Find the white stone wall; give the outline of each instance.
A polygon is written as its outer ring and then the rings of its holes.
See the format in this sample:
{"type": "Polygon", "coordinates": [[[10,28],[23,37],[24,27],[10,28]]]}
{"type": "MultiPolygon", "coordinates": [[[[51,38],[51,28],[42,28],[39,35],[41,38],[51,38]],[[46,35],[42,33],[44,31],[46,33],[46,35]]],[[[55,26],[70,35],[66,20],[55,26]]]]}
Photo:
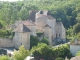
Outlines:
{"type": "Polygon", "coordinates": [[[56,32],[55,34],[56,28],[55,30],[56,24],[56,19],[49,19],[48,18],[47,23],[52,29],[53,39],[56,38],[56,34],[55,36],[56,32]]]}
{"type": "Polygon", "coordinates": [[[80,45],[70,45],[70,50],[73,56],[75,56],[78,50],[79,52],[80,50],[80,45]]]}
{"type": "Polygon", "coordinates": [[[52,45],[52,29],[48,27],[46,27],[43,29],[44,35],[44,37],[48,38],[49,44],[52,45]]]}
{"type": "Polygon", "coordinates": [[[37,31],[42,32],[43,27],[46,25],[47,21],[46,22],[47,18],[44,16],[41,17],[36,19],[36,25],[37,23],[36,27],[37,31]]]}
{"type": "Polygon", "coordinates": [[[25,45],[23,46],[27,49],[30,49],[30,33],[28,31],[27,33],[25,32],[23,33],[15,33],[15,35],[13,39],[13,41],[16,49],[17,48],[18,49],[21,45],[25,45]]]}
{"type": "Polygon", "coordinates": [[[57,22],[55,29],[56,27],[56,32],[57,38],[64,39],[66,39],[65,35],[66,35],[65,29],[62,23],[62,22],[58,23],[57,22]]]}
{"type": "Polygon", "coordinates": [[[13,40],[8,38],[0,38],[0,47],[14,47],[13,40]]]}
{"type": "Polygon", "coordinates": [[[64,39],[65,41],[66,37],[66,32],[64,27],[62,23],[62,39],[64,39]]]}
{"type": "Polygon", "coordinates": [[[55,27],[56,31],[56,38],[61,38],[62,36],[62,28],[61,24],[56,24],[56,29],[55,27]],[[59,35],[60,35],[60,36],[59,37],[59,35]]]}

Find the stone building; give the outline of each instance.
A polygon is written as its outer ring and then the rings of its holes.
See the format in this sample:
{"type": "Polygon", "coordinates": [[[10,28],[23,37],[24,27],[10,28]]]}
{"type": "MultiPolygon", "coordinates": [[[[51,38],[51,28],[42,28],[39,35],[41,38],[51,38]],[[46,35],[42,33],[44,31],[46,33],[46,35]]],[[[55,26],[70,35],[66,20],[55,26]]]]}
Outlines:
{"type": "Polygon", "coordinates": [[[17,49],[22,45],[24,45],[25,48],[28,49],[30,48],[30,32],[32,31],[23,24],[21,24],[15,29],[14,30],[15,34],[13,40],[13,42],[16,49],[17,47],[17,49]]]}
{"type": "Polygon", "coordinates": [[[13,38],[13,42],[16,48],[19,48],[19,46],[24,45],[25,47],[25,48],[29,49],[30,47],[30,35],[38,36],[37,35],[36,33],[43,33],[43,35],[41,36],[48,38],[49,44],[52,45],[53,45],[55,39],[65,40],[65,35],[66,35],[64,26],[63,26],[62,22],[56,22],[56,19],[50,15],[50,13],[46,10],[42,11],[30,11],[29,14],[28,20],[22,21],[17,21],[13,24],[10,26],[9,26],[8,30],[9,28],[14,29],[15,35],[13,38]]]}

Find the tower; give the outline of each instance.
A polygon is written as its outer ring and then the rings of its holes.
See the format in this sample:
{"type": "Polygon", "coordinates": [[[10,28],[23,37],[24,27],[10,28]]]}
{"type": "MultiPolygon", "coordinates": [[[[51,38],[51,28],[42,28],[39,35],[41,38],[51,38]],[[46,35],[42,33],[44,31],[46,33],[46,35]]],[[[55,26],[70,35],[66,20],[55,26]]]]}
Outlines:
{"type": "Polygon", "coordinates": [[[15,34],[13,38],[13,41],[16,49],[18,49],[21,45],[25,45],[23,46],[27,49],[30,49],[30,34],[31,30],[27,28],[24,24],[20,24],[16,29],[14,29],[15,34]]]}

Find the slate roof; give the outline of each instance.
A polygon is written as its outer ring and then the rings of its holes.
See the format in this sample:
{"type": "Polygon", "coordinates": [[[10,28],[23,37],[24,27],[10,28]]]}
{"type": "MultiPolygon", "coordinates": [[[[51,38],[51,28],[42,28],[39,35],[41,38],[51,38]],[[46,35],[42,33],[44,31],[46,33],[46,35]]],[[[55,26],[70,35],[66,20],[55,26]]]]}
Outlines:
{"type": "Polygon", "coordinates": [[[26,21],[22,21],[23,24],[27,26],[35,26],[35,25],[32,21],[28,20],[26,21]]]}
{"type": "Polygon", "coordinates": [[[32,31],[23,24],[20,24],[17,28],[12,31],[17,32],[30,32],[32,31]]]}

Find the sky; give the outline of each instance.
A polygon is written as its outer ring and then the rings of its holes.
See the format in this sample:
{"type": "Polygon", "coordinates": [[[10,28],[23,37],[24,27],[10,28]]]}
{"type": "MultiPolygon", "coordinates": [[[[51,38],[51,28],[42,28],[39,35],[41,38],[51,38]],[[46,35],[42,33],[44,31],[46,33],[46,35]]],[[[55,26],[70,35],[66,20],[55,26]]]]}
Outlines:
{"type": "Polygon", "coordinates": [[[18,1],[23,1],[21,0],[0,0],[1,1],[7,1],[11,2],[18,1]]]}

